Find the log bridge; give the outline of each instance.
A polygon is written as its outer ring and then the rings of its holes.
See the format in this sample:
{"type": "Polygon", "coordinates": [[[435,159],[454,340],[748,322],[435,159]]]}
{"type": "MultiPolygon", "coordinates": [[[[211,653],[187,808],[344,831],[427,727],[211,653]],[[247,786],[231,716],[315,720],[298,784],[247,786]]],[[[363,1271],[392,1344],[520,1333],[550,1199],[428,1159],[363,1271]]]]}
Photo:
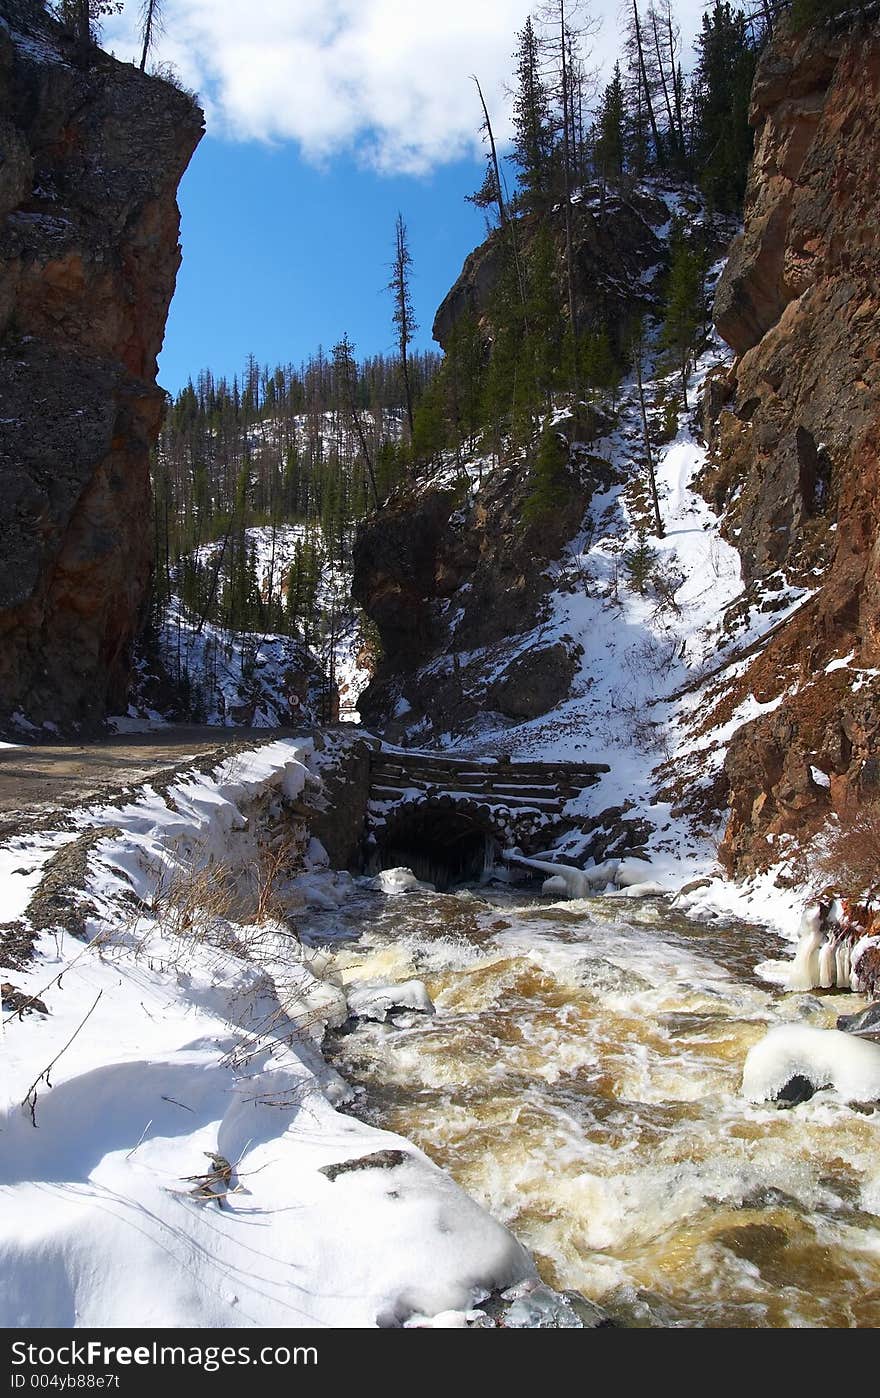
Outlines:
{"type": "Polygon", "coordinates": [[[440,889],[478,877],[504,847],[519,846],[526,854],[544,848],[578,826],[586,814],[577,799],[611,769],[604,763],[586,763],[489,760],[383,747],[371,751],[367,836],[368,861],[372,870],[405,865],[440,889]],[[581,809],[570,809],[576,801],[581,809]]]}

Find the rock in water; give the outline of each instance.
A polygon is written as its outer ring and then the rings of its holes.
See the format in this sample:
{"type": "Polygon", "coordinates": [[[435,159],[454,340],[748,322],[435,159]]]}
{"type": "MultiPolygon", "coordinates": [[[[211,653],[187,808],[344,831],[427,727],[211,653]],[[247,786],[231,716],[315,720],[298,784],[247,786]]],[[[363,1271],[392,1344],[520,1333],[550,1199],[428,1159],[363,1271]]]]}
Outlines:
{"type": "Polygon", "coordinates": [[[773,1100],[784,1106],[794,1106],[810,1100],[818,1090],[822,1090],[830,1085],[830,1083],[816,1084],[802,1074],[795,1073],[774,1096],[773,1100]]]}
{"type": "Polygon", "coordinates": [[[829,1087],[845,1100],[851,1102],[871,1102],[880,1100],[880,1046],[836,1030],[825,1030],[802,1024],[784,1024],[773,1027],[765,1037],[749,1050],[744,1066],[742,1088],[744,1096],[752,1102],[777,1101],[791,1105],[808,1100],[814,1093],[829,1087]]]}
{"type": "Polygon", "coordinates": [[[862,1036],[880,1039],[880,1001],[876,1001],[858,1014],[842,1015],[837,1018],[836,1026],[838,1030],[862,1036]]]}
{"type": "Polygon", "coordinates": [[[423,983],[417,979],[395,984],[362,984],[351,987],[347,992],[348,1010],[351,1018],[385,1022],[391,1014],[401,1010],[433,1015],[435,1008],[423,983]]]}
{"type": "Polygon", "coordinates": [[[607,1326],[610,1322],[603,1311],[578,1293],[556,1291],[537,1279],[530,1278],[481,1304],[481,1308],[501,1328],[527,1329],[546,1328],[598,1328],[607,1326]]]}

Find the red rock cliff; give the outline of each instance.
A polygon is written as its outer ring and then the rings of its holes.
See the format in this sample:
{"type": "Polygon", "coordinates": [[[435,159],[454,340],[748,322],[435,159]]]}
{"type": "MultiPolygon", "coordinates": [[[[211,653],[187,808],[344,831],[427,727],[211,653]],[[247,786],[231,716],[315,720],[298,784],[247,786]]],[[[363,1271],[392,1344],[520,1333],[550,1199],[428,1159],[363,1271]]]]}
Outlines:
{"type": "Polygon", "coordinates": [[[203,131],[202,114],[188,94],[95,50],[87,67],[79,66],[66,33],[29,0],[0,0],[0,722],[19,710],[33,722],[90,723],[125,701],[131,650],[149,586],[151,550],[149,452],[158,432],[164,397],[156,385],[157,361],[180,260],[177,186],[203,131]]]}
{"type": "Polygon", "coordinates": [[[756,151],[747,195],[744,233],[736,240],[716,299],[716,325],[738,355],[731,379],[729,408],[717,423],[714,487],[718,502],[727,505],[727,529],[739,546],[747,585],[779,572],[815,589],[810,601],[752,665],[745,683],[762,702],[782,699],[775,711],[740,729],[731,746],[726,767],[732,809],[723,849],[731,868],[743,874],[772,860],[776,835],[813,833],[829,815],[880,793],[880,685],[871,671],[880,666],[880,187],[880,39],[876,18],[853,28],[819,28],[801,37],[781,33],[766,51],[755,79],[751,119],[756,129],[756,151]],[[849,665],[827,670],[830,662],[850,656],[849,665]]]}

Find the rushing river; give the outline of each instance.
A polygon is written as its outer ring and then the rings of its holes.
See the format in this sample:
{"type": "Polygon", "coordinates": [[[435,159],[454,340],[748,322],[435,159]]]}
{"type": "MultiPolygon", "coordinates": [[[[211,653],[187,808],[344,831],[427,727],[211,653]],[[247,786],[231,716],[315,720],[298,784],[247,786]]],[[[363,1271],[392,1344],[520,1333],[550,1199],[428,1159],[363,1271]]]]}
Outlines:
{"type": "Polygon", "coordinates": [[[862,1007],[865,1001],[843,994],[785,994],[755,976],[755,964],[790,951],[754,926],[691,923],[660,900],[607,900],[549,905],[520,891],[483,889],[449,895],[384,896],[361,891],[341,912],[313,914],[301,929],[314,941],[333,940],[345,982],[423,979],[437,1008],[436,1016],[400,1015],[396,1024],[363,1023],[332,1040],[329,1056],[359,1092],[355,1114],[413,1139],[528,1246],[550,1285],[579,1290],[629,1326],[880,1326],[880,1113],[845,1106],[828,1093],[789,1110],[747,1104],[738,1093],[745,1054],[772,1024],[795,1019],[832,1028],[838,1013],[862,1007]]]}

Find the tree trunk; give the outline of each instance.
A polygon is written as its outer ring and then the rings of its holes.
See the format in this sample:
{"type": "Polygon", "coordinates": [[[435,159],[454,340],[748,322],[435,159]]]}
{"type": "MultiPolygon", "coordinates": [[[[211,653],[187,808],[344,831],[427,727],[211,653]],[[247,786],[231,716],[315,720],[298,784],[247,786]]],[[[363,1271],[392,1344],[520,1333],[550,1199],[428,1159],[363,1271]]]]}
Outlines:
{"type": "Polygon", "coordinates": [[[661,515],[657,489],[654,463],[644,394],[642,352],[643,347],[640,339],[635,347],[635,363],[643,432],[643,436],[657,537],[663,539],[665,532],[661,515]]]}
{"type": "Polygon", "coordinates": [[[410,432],[411,442],[414,434],[414,419],[412,403],[412,396],[408,364],[408,358],[406,348],[403,348],[401,357],[402,361],[402,371],[404,380],[407,414],[410,432]]]}
{"type": "Polygon", "coordinates": [[[144,25],[142,54],[140,64],[140,71],[144,72],[148,55],[152,40],[152,31],[155,0],[146,0],[146,4],[144,12],[144,25]]]}
{"type": "Polygon", "coordinates": [[[567,290],[570,324],[573,339],[576,340],[577,332],[575,309],[573,273],[573,248],[571,206],[570,96],[569,71],[567,60],[567,51],[564,0],[560,0],[560,23],[561,69],[563,109],[563,143],[564,199],[567,285],[567,290]]]}
{"type": "MultiPolygon", "coordinates": [[[[650,12],[655,51],[657,58],[658,69],[669,126],[670,139],[673,149],[677,148],[679,143],[673,107],[664,65],[661,40],[658,28],[656,11],[652,8],[650,12]]],[[[673,87],[675,82],[675,69],[670,52],[670,62],[672,66],[671,79],[673,87]]]]}
{"type": "MultiPolygon", "coordinates": [[[[509,226],[503,196],[500,173],[493,131],[485,99],[478,78],[472,75],[478,91],[484,116],[485,125],[490,144],[491,155],[496,184],[496,189],[500,228],[502,232],[509,226]]],[[[526,301],[525,288],[518,251],[515,220],[510,220],[511,245],[521,303],[525,307],[526,301]]],[[[525,329],[528,333],[528,324],[525,329]]]]}
{"type": "Polygon", "coordinates": [[[91,46],[91,32],[89,0],[76,0],[74,19],[74,25],[77,49],[77,61],[84,66],[88,63],[88,57],[91,46]]]}
{"type": "Polygon", "coordinates": [[[658,129],[651,99],[641,37],[641,24],[637,7],[637,0],[633,0],[634,31],[637,48],[639,69],[645,98],[646,107],[658,162],[662,167],[665,163],[665,157],[663,145],[658,129]]]}

